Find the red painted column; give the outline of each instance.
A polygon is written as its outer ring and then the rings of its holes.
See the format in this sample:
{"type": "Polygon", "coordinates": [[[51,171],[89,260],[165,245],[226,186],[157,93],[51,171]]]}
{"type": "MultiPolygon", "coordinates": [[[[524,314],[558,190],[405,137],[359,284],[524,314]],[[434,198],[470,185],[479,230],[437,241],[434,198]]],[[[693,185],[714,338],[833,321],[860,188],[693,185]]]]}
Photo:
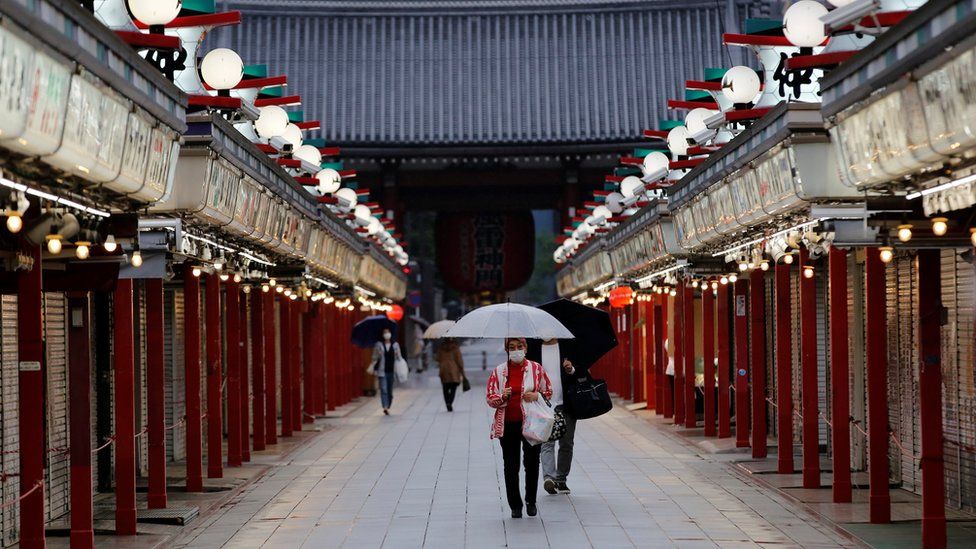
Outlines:
{"type": "Polygon", "coordinates": [[[313,308],[306,303],[304,308],[307,310],[301,314],[303,329],[302,333],[303,343],[303,379],[302,377],[304,399],[302,403],[302,423],[313,423],[315,414],[315,403],[314,390],[316,378],[315,371],[315,354],[317,350],[315,346],[315,320],[313,308]]]}
{"type": "Polygon", "coordinates": [[[281,363],[281,381],[280,385],[281,403],[281,437],[292,436],[291,406],[292,393],[290,389],[291,385],[291,363],[294,359],[294,351],[292,347],[290,334],[293,329],[291,325],[291,301],[282,294],[282,298],[279,300],[281,363]]]}
{"type": "Polygon", "coordinates": [[[235,289],[238,293],[240,313],[239,336],[239,372],[240,394],[240,417],[239,422],[241,439],[242,461],[247,462],[251,461],[250,450],[249,408],[251,400],[251,394],[249,383],[248,353],[249,349],[248,338],[248,314],[247,310],[248,304],[247,294],[244,293],[240,284],[234,283],[235,289]]]}
{"type": "Polygon", "coordinates": [[[684,287],[684,335],[685,339],[684,352],[684,362],[685,372],[684,376],[685,404],[685,428],[697,428],[697,421],[695,387],[696,374],[695,369],[696,347],[696,327],[694,310],[695,300],[695,290],[687,283],[684,287]]]}
{"type": "Polygon", "coordinates": [[[730,400],[730,341],[729,324],[730,320],[729,313],[729,286],[720,284],[717,288],[718,293],[716,311],[717,320],[718,378],[718,437],[726,438],[731,436],[730,400]]]}
{"type": "Polygon", "coordinates": [[[167,504],[165,392],[164,324],[163,287],[163,279],[149,279],[144,282],[146,286],[147,380],[147,425],[149,473],[148,484],[148,508],[153,509],[166,508],[167,504]]]}
{"type": "Polygon", "coordinates": [[[253,393],[252,403],[253,415],[253,445],[255,451],[265,450],[265,391],[264,386],[265,376],[264,367],[265,361],[264,336],[264,294],[256,287],[250,294],[251,318],[252,389],[253,393]]]}
{"type": "MultiPolygon", "coordinates": [[[[817,374],[818,367],[817,346],[816,278],[808,278],[801,273],[800,282],[801,372],[802,394],[802,411],[803,487],[811,489],[820,487],[819,439],[819,394],[817,374]]],[[[810,265],[809,254],[805,248],[800,251],[801,265],[810,265]]]]}
{"type": "Polygon", "coordinates": [[[337,400],[340,393],[337,382],[339,378],[336,370],[338,346],[341,339],[340,335],[335,307],[330,304],[324,304],[323,308],[325,312],[325,329],[326,331],[324,341],[325,348],[326,392],[327,411],[331,411],[335,410],[338,404],[337,400]]]}
{"type": "Polygon", "coordinates": [[[665,342],[668,338],[669,325],[668,324],[669,306],[667,294],[660,294],[659,297],[661,320],[661,360],[660,369],[662,378],[661,389],[663,396],[665,418],[673,418],[674,414],[674,408],[673,391],[670,385],[671,381],[666,373],[667,365],[670,358],[665,342]]]}
{"type": "Polygon", "coordinates": [[[115,446],[114,450],[115,468],[116,530],[117,535],[136,535],[136,496],[135,411],[134,393],[135,389],[134,367],[133,312],[133,281],[129,279],[119,279],[116,284],[113,302],[113,345],[115,446]]]}
{"type": "Polygon", "coordinates": [[[765,296],[764,271],[757,269],[752,272],[750,283],[750,295],[752,308],[750,338],[751,343],[752,373],[751,377],[752,391],[752,458],[765,458],[767,454],[767,425],[766,386],[765,318],[765,296]]]}
{"type": "Polygon", "coordinates": [[[203,491],[202,472],[202,445],[201,388],[201,366],[200,362],[201,344],[200,315],[200,279],[192,275],[190,265],[184,268],[184,328],[185,332],[184,349],[185,385],[186,450],[187,468],[186,491],[191,492],[199,492],[203,491]]]}
{"type": "Polygon", "coordinates": [[[674,396],[674,425],[682,425],[685,421],[685,415],[684,364],[685,345],[684,334],[684,325],[686,321],[684,317],[684,282],[678,284],[673,302],[675,327],[673,331],[674,335],[674,396]]]}
{"type": "Polygon", "coordinates": [[[792,474],[795,470],[793,446],[792,356],[791,265],[779,262],[775,267],[775,347],[777,419],[778,433],[777,471],[781,474],[792,474]]]}
{"type": "Polygon", "coordinates": [[[736,447],[742,448],[749,446],[750,434],[749,407],[749,385],[748,370],[749,372],[747,299],[749,284],[748,280],[740,279],[734,283],[733,306],[734,324],[735,358],[735,376],[734,387],[735,391],[736,447]]]}
{"type": "Polygon", "coordinates": [[[264,387],[264,393],[265,441],[267,445],[277,444],[277,378],[278,354],[276,340],[277,327],[275,311],[275,300],[273,291],[266,292],[262,291],[262,306],[264,318],[264,372],[265,376],[264,387]]]}
{"type": "Polygon", "coordinates": [[[703,282],[702,291],[703,347],[704,384],[703,388],[704,394],[703,402],[704,432],[705,436],[716,436],[715,417],[715,383],[715,338],[714,329],[715,325],[714,310],[714,298],[713,291],[708,287],[707,282],[703,282]]]}
{"type": "Polygon", "coordinates": [[[303,303],[293,300],[291,306],[290,334],[291,352],[291,407],[291,423],[293,431],[302,431],[302,397],[301,393],[302,387],[301,363],[304,355],[300,350],[302,347],[301,322],[303,303]]]}
{"type": "Polygon", "coordinates": [[[325,311],[327,307],[324,303],[318,303],[316,308],[317,360],[317,370],[318,376],[315,411],[317,415],[324,416],[327,410],[327,398],[328,390],[326,374],[326,358],[327,354],[326,339],[326,320],[325,311]]]}
{"type": "Polygon", "coordinates": [[[19,410],[18,421],[20,441],[20,493],[23,498],[20,503],[20,542],[23,547],[45,547],[44,468],[46,448],[44,414],[45,379],[42,310],[42,268],[40,247],[25,245],[21,252],[33,258],[33,267],[29,270],[20,271],[18,275],[18,364],[19,410]]]}
{"type": "Polygon", "coordinates": [[[222,355],[221,297],[219,275],[210,273],[205,280],[205,305],[207,386],[206,390],[207,406],[207,474],[208,478],[217,479],[223,477],[223,378],[222,355]]]}
{"type": "Polygon", "coordinates": [[[870,522],[875,523],[890,523],[889,462],[888,450],[889,426],[887,395],[887,363],[886,288],[885,265],[880,259],[878,248],[866,248],[866,280],[865,285],[866,311],[866,329],[868,418],[869,500],[870,522]]]}
{"type": "Polygon", "coordinates": [[[665,415],[665,392],[664,357],[663,348],[666,335],[663,329],[662,312],[661,302],[659,294],[654,294],[651,301],[652,311],[651,321],[653,326],[653,368],[656,379],[656,404],[655,409],[656,415],[661,416],[665,415]]]}
{"type": "Polygon", "coordinates": [[[642,371],[645,379],[644,394],[648,409],[658,410],[660,404],[657,398],[657,373],[654,355],[655,335],[654,331],[653,314],[654,307],[651,300],[638,302],[641,313],[641,320],[644,336],[639,347],[639,352],[641,357],[642,371]]]}
{"type": "Polygon", "coordinates": [[[242,456],[241,423],[242,419],[241,406],[241,375],[240,318],[239,285],[229,281],[225,286],[226,355],[227,387],[227,440],[228,466],[235,467],[242,465],[242,456]]]}
{"type": "Polygon", "coordinates": [[[829,328],[830,348],[831,400],[833,468],[832,494],[834,503],[848,503],[852,501],[852,489],[850,463],[850,402],[848,342],[849,336],[847,298],[847,251],[832,246],[829,251],[829,305],[830,323],[829,328]]]}
{"type": "Polygon", "coordinates": [[[90,299],[87,291],[69,294],[68,362],[70,419],[69,430],[71,513],[70,547],[74,548],[93,549],[94,545],[93,520],[92,463],[91,428],[91,344],[90,299]]]}
{"type": "Polygon", "coordinates": [[[942,317],[941,282],[941,252],[937,249],[921,249],[916,256],[919,294],[919,344],[921,361],[919,367],[919,390],[921,434],[922,512],[922,547],[939,549],[947,547],[947,533],[946,529],[942,410],[941,335],[942,317]]]}

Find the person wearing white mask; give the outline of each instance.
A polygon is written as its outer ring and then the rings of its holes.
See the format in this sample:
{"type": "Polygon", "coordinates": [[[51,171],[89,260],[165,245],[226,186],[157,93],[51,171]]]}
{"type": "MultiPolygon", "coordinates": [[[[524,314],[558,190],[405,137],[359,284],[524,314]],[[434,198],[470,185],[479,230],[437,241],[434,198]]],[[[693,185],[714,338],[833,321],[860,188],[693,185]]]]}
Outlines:
{"type": "MultiPolygon", "coordinates": [[[[568,493],[567,478],[570,472],[573,450],[576,420],[563,409],[567,429],[561,438],[543,443],[541,449],[541,461],[544,480],[543,487],[548,494],[556,494],[560,491],[568,493]]],[[[554,409],[561,409],[563,405],[564,388],[575,381],[572,376],[577,372],[570,360],[562,356],[558,340],[552,339],[541,342],[541,363],[552,384],[552,396],[551,403],[554,409]]]]}
{"type": "Polygon", "coordinates": [[[525,414],[522,403],[535,401],[542,397],[549,399],[552,395],[551,382],[541,364],[526,359],[526,340],[522,338],[508,338],[505,344],[509,359],[493,370],[488,380],[486,394],[487,404],[495,410],[490,436],[499,439],[502,448],[506,494],[513,518],[522,518],[522,499],[519,487],[520,451],[524,454],[525,478],[525,506],[528,516],[537,515],[536,498],[538,483],[541,446],[535,446],[529,443],[522,434],[522,424],[525,414]]]}
{"type": "Polygon", "coordinates": [[[378,378],[380,389],[381,404],[385,415],[389,415],[389,411],[392,405],[393,396],[394,370],[395,364],[402,356],[398,342],[392,340],[392,332],[388,329],[384,329],[382,333],[382,340],[377,342],[374,346],[370,363],[372,371],[378,378]]]}

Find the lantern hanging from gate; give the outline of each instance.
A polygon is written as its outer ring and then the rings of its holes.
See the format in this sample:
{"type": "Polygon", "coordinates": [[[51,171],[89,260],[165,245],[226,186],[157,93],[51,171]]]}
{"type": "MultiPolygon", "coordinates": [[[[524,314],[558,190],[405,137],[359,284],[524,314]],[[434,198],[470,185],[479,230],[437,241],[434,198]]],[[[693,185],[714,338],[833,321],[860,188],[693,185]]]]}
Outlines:
{"type": "Polygon", "coordinates": [[[404,316],[404,311],[401,305],[395,304],[390,307],[392,308],[386,313],[386,317],[395,322],[399,322],[404,316]]]}
{"type": "Polygon", "coordinates": [[[535,228],[531,210],[510,212],[455,212],[439,214],[436,223],[437,267],[445,282],[456,290],[471,294],[483,292],[507,292],[517,289],[527,283],[533,271],[535,262],[535,228]]]}
{"type": "Polygon", "coordinates": [[[611,308],[623,308],[633,303],[634,292],[630,286],[622,286],[612,289],[609,296],[611,308]]]}

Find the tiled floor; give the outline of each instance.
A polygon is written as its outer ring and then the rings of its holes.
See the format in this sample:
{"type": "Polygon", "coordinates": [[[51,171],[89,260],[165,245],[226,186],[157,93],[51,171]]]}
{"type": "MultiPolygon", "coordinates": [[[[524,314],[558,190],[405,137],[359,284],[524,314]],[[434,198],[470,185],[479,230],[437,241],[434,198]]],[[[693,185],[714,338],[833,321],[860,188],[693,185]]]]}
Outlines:
{"type": "Polygon", "coordinates": [[[445,411],[435,371],[427,373],[396,392],[392,416],[384,417],[373,401],[346,417],[323,420],[332,427],[278,465],[217,512],[197,522],[176,542],[179,547],[242,547],[455,548],[524,547],[532,549],[590,547],[847,547],[851,542],[767,490],[749,483],[724,463],[703,455],[622,408],[578,426],[575,464],[569,481],[572,496],[539,494],[540,515],[536,518],[510,519],[504,501],[499,443],[488,439],[489,414],[484,399],[480,349],[470,362],[480,367],[469,372],[475,390],[459,396],[453,414],[445,411]]]}

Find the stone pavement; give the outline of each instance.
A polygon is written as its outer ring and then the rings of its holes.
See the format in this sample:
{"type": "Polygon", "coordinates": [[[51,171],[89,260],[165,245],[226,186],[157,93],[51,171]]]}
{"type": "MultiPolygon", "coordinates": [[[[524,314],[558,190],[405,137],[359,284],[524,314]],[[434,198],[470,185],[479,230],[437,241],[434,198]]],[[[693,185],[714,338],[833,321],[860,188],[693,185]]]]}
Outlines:
{"type": "Polygon", "coordinates": [[[378,402],[371,401],[346,417],[320,420],[330,428],[288,457],[217,512],[192,524],[174,546],[201,548],[217,547],[416,548],[468,548],[741,547],[834,547],[855,545],[784,499],[752,483],[724,463],[695,452],[694,448],[620,407],[604,417],[579,423],[575,458],[569,482],[573,495],[539,495],[540,516],[512,520],[504,502],[501,454],[498,442],[488,440],[490,413],[484,402],[484,381],[479,352],[469,360],[473,391],[458,395],[454,413],[445,412],[436,371],[423,374],[395,392],[392,417],[382,416],[378,402]]]}

